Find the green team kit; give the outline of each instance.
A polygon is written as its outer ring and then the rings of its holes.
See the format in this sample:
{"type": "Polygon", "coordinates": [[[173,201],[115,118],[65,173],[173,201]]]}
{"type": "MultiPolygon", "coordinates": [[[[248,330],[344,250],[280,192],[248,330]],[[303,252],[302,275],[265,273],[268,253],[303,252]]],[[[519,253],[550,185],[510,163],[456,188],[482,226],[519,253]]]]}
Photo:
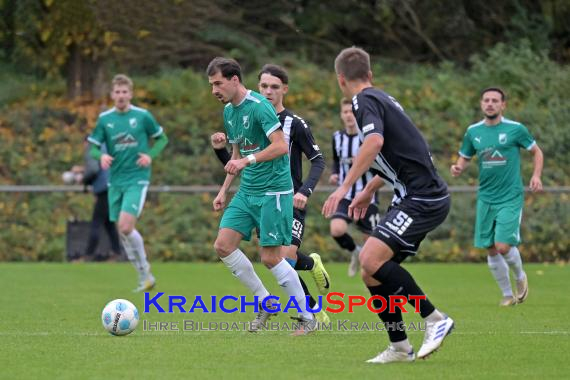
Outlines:
{"type": "Polygon", "coordinates": [[[530,150],[535,144],[535,140],[523,124],[503,118],[499,124],[492,126],[485,125],[483,121],[469,127],[465,134],[459,154],[469,160],[476,154],[478,158],[479,178],[480,185],[477,202],[477,215],[475,229],[475,246],[481,248],[488,248],[499,242],[515,246],[520,244],[520,227],[524,197],[524,190],[520,168],[520,148],[530,150]]]}
{"type": "Polygon", "coordinates": [[[98,146],[105,145],[108,153],[114,158],[110,168],[109,187],[109,213],[111,221],[117,221],[121,211],[137,216],[142,212],[151,175],[151,166],[143,167],[136,164],[140,153],[149,154],[150,149],[148,143],[149,138],[157,138],[164,133],[162,128],[157,122],[151,113],[142,108],[131,105],[126,112],[120,112],[113,108],[100,114],[94,131],[88,139],[91,143],[98,146]]]}
{"type": "MultiPolygon", "coordinates": [[[[250,240],[253,227],[259,230],[260,246],[273,246],[290,245],[293,215],[293,188],[288,155],[284,155],[269,161],[256,163],[248,166],[242,170],[239,190],[226,209],[220,223],[220,228],[229,228],[242,234],[245,240],[250,240]]],[[[243,101],[238,105],[227,104],[224,110],[224,124],[228,137],[228,141],[238,147],[242,157],[262,151],[272,143],[268,137],[275,131],[281,127],[274,108],[263,96],[253,91],[248,91],[243,101]]]]}

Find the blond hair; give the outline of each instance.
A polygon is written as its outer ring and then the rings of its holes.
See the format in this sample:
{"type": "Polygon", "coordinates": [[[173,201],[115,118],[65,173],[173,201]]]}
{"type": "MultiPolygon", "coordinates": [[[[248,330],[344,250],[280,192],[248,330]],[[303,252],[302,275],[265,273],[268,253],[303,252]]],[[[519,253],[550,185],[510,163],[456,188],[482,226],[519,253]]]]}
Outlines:
{"type": "Polygon", "coordinates": [[[111,84],[113,89],[116,86],[120,86],[124,85],[128,86],[130,91],[134,90],[133,89],[133,81],[126,75],[122,74],[118,74],[113,77],[111,84]]]}

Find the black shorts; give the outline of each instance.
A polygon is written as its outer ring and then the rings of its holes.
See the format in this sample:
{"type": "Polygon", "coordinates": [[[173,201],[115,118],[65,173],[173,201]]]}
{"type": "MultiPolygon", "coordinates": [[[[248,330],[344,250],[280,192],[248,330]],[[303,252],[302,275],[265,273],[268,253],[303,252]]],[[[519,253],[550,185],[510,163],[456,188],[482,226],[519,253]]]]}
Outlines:
{"type": "MultiPolygon", "coordinates": [[[[359,220],[355,223],[356,227],[362,232],[369,235],[371,234],[374,228],[379,222],[381,220],[380,215],[377,204],[370,204],[367,210],[366,214],[364,218],[359,220]]],[[[333,214],[332,219],[338,218],[343,219],[348,223],[352,223],[353,221],[348,215],[348,208],[351,202],[350,200],[346,199],[342,199],[339,204],[335,213],[333,214]]]]}
{"type": "Polygon", "coordinates": [[[300,247],[304,233],[305,221],[306,213],[306,209],[300,210],[302,209],[293,208],[293,216],[292,235],[292,239],[291,244],[300,247]]]}
{"type": "Polygon", "coordinates": [[[451,203],[451,199],[449,194],[441,197],[432,199],[424,198],[419,199],[412,197],[406,198],[399,204],[391,206],[375,228],[372,236],[384,242],[391,248],[394,253],[392,260],[399,263],[406,259],[409,255],[416,255],[418,249],[421,243],[428,233],[440,225],[446,218],[449,212],[451,203]]]}

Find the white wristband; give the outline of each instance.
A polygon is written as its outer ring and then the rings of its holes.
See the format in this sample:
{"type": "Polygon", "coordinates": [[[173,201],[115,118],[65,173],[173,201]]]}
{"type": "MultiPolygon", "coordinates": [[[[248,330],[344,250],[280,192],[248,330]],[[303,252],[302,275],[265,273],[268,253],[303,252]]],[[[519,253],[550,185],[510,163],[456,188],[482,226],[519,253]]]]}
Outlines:
{"type": "Polygon", "coordinates": [[[248,160],[250,164],[254,164],[256,163],[256,159],[254,155],[255,154],[250,154],[245,157],[248,159],[248,160]]]}

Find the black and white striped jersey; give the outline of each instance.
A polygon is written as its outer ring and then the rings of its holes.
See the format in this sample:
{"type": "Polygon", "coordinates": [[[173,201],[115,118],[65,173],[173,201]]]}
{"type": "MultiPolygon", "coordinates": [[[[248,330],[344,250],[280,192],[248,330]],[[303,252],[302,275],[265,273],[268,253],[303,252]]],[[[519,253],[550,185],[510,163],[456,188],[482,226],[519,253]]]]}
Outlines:
{"type": "MultiPolygon", "coordinates": [[[[361,142],[359,134],[350,135],[345,132],[347,131],[338,131],[333,134],[332,144],[333,158],[333,164],[332,173],[339,176],[338,184],[341,185],[344,181],[348,172],[352,166],[353,159],[358,153],[361,142]]],[[[362,191],[368,182],[373,178],[374,174],[368,171],[358,179],[344,198],[350,200],[354,198],[358,192],[362,191]]],[[[376,196],[375,196],[371,203],[376,203],[376,196]]]]}
{"type": "Polygon", "coordinates": [[[283,129],[286,141],[289,147],[289,154],[291,173],[295,193],[299,192],[307,197],[311,195],[320,178],[321,175],[325,168],[325,164],[323,156],[317,144],[307,123],[300,117],[285,109],[277,114],[283,129]],[[308,177],[303,181],[302,165],[303,155],[312,162],[308,177]]]}
{"type": "MultiPolygon", "coordinates": [[[[312,194],[326,166],[323,156],[316,142],[308,125],[303,119],[286,109],[277,114],[289,148],[290,169],[295,193],[299,192],[308,197],[312,194]],[[307,177],[303,183],[302,163],[303,155],[312,162],[307,177]]],[[[213,149],[224,166],[231,159],[231,155],[227,148],[213,149]]]]}
{"type": "Polygon", "coordinates": [[[372,134],[380,134],[384,139],[383,147],[375,159],[371,167],[373,173],[380,175],[384,180],[393,185],[395,194],[394,202],[398,203],[404,198],[432,200],[448,196],[447,185],[443,179],[439,176],[433,163],[428,144],[401,106],[395,99],[383,91],[371,87],[365,89],[353,97],[353,111],[356,118],[362,140],[372,134]]]}

